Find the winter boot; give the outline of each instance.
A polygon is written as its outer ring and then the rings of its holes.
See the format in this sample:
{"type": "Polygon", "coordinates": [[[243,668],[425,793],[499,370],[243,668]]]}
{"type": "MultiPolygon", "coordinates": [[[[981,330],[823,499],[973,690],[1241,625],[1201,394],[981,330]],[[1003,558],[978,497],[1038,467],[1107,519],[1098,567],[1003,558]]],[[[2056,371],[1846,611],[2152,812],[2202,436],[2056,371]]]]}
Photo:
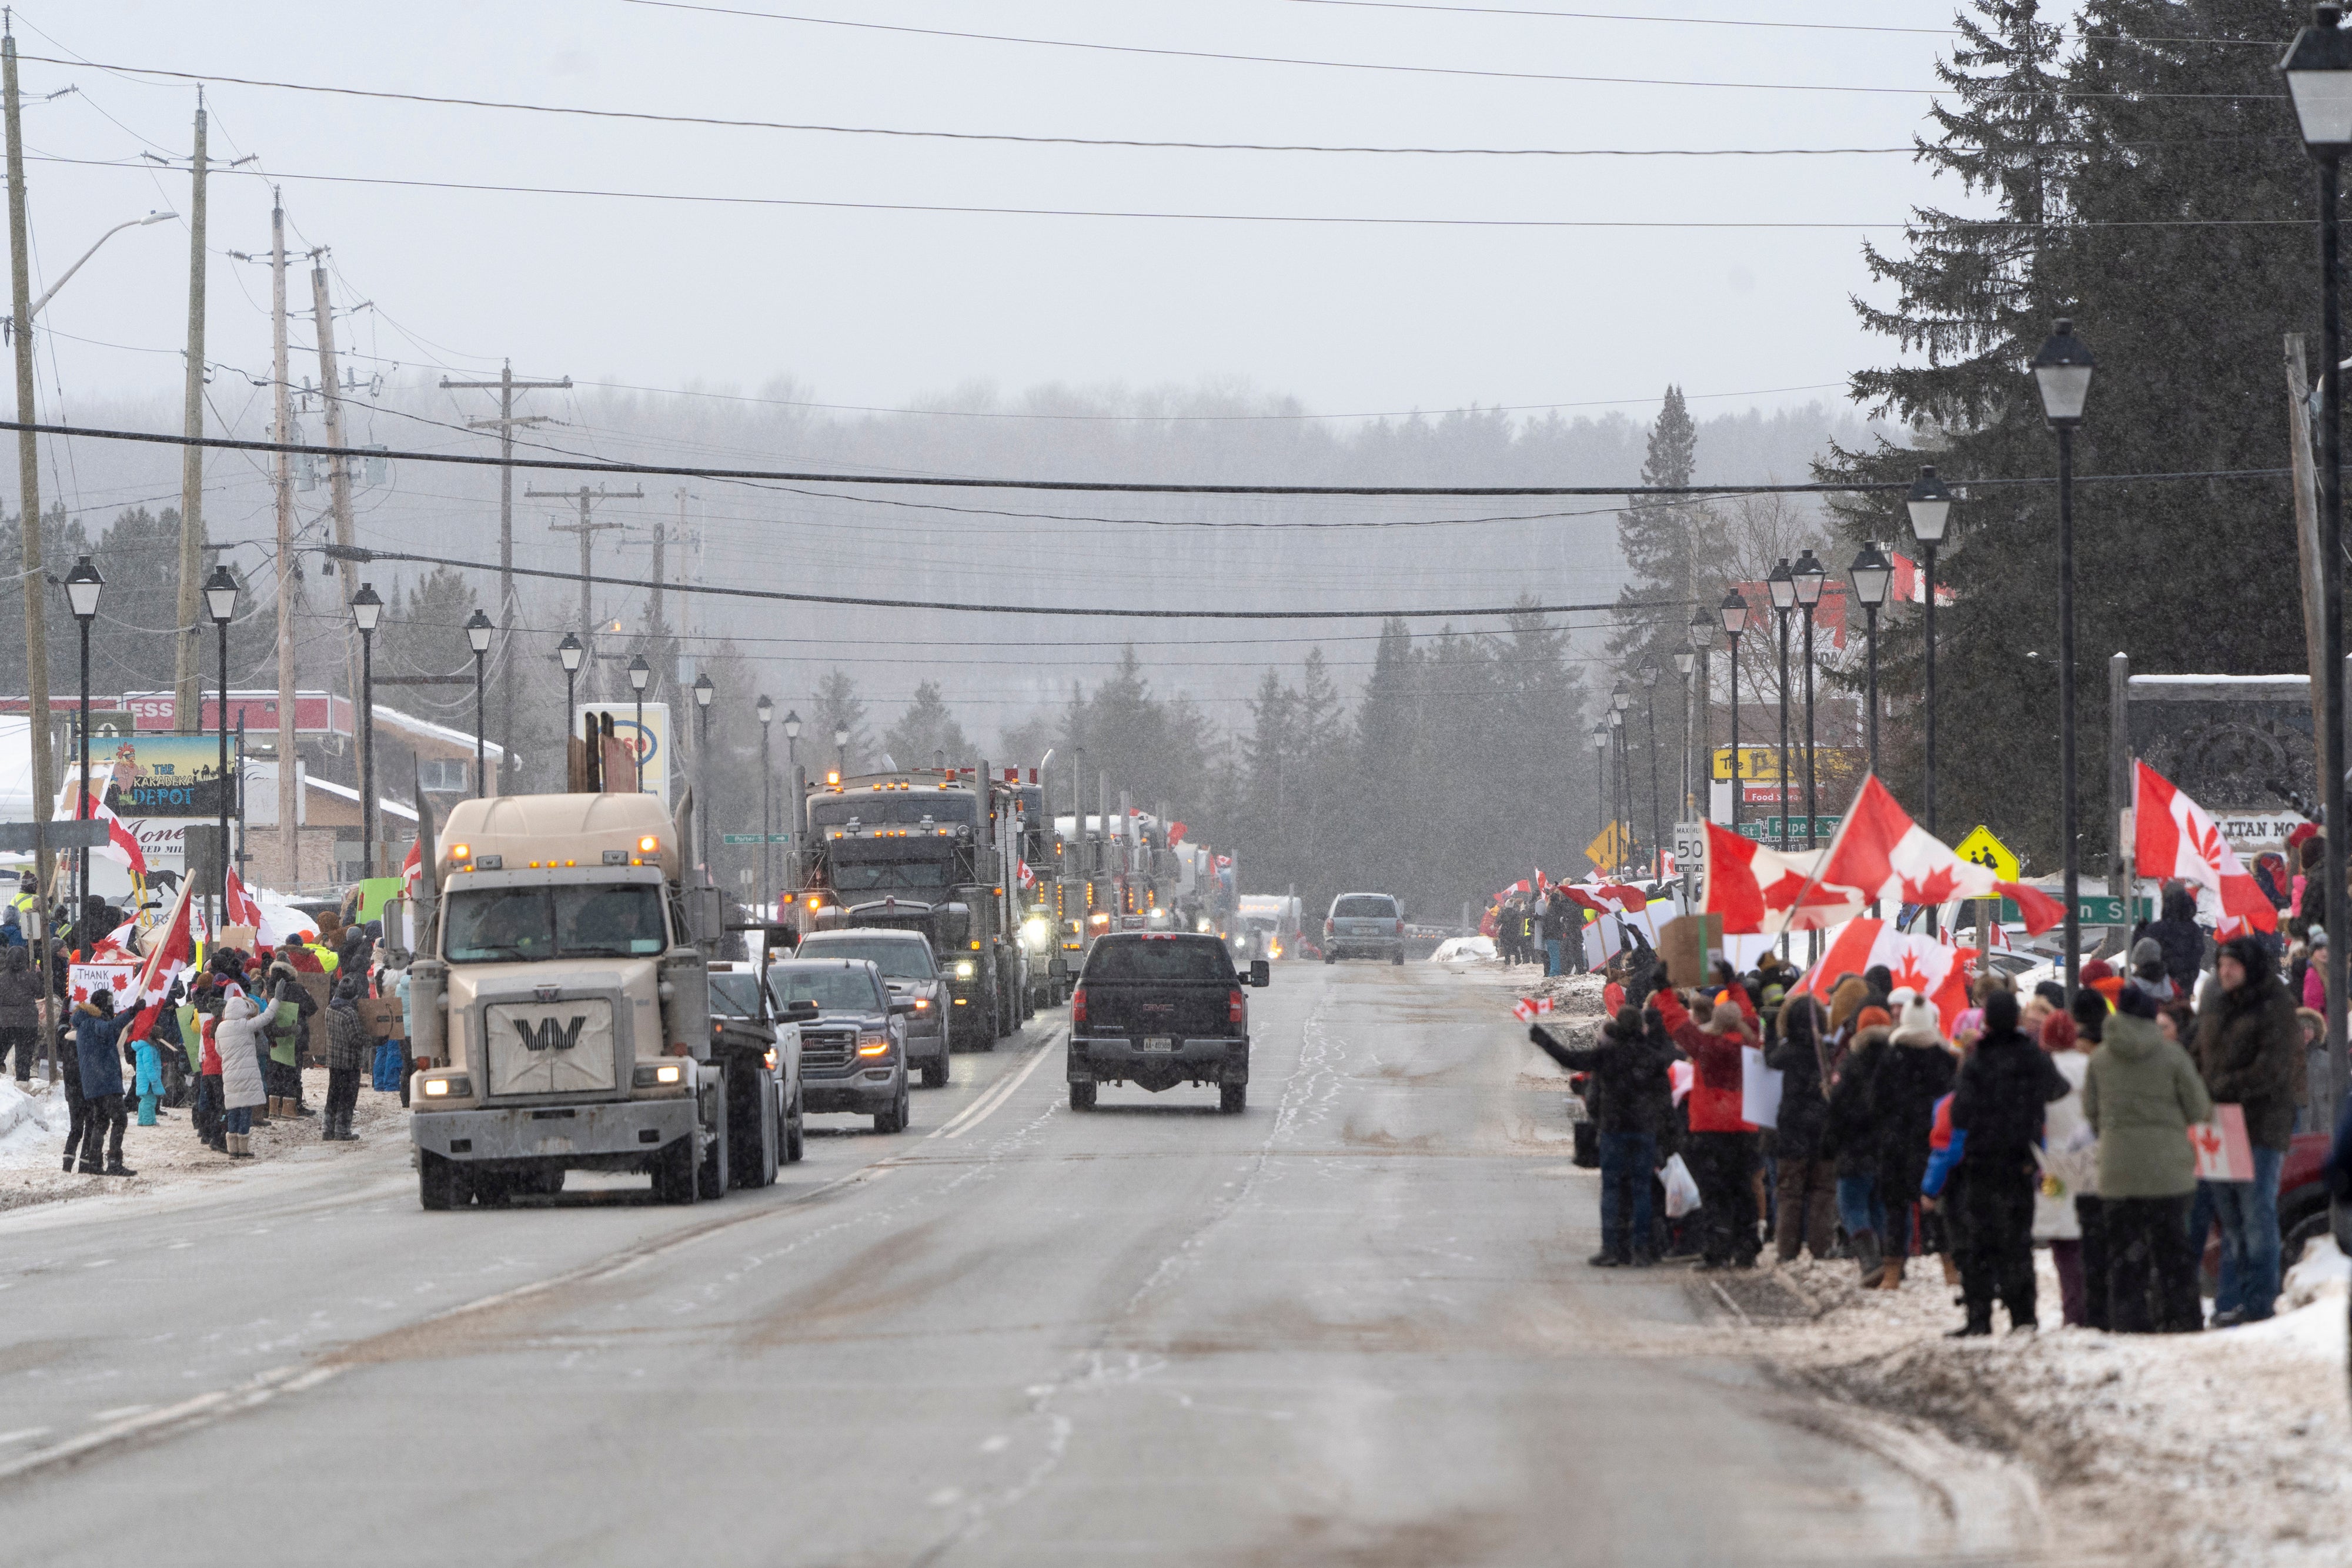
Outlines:
{"type": "Polygon", "coordinates": [[[79,1165],[79,1174],[99,1175],[104,1174],[98,1146],[99,1140],[93,1137],[86,1145],[79,1165]]]}
{"type": "Polygon", "coordinates": [[[340,1113],[338,1120],[338,1140],[346,1142],[358,1141],[352,1126],[353,1113],[348,1110],[340,1113]]]}
{"type": "Polygon", "coordinates": [[[229,1134],[226,1135],[228,1155],[233,1158],[251,1158],[250,1134],[229,1134]]]}
{"type": "Polygon", "coordinates": [[[1981,1310],[1971,1309],[1962,1328],[1948,1332],[1947,1338],[1990,1337],[1993,1332],[1990,1310],[1989,1304],[1981,1310]]]}
{"type": "Polygon", "coordinates": [[[1875,1288],[1884,1291],[1900,1291],[1905,1278],[1906,1259],[1892,1259],[1884,1264],[1875,1288]]]}
{"type": "Polygon", "coordinates": [[[1874,1288],[1885,1263],[1875,1231],[1864,1230],[1854,1233],[1850,1239],[1851,1254],[1858,1264],[1860,1287],[1866,1289],[1874,1288]]]}
{"type": "Polygon", "coordinates": [[[102,1174],[113,1176],[135,1176],[138,1173],[123,1165],[118,1155],[109,1162],[102,1174]]]}

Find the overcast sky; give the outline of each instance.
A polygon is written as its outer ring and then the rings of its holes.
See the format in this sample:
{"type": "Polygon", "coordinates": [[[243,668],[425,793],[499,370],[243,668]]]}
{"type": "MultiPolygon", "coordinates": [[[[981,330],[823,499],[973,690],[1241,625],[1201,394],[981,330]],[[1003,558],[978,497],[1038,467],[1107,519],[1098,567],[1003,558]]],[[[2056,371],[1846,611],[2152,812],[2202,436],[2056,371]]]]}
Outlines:
{"type": "MultiPolygon", "coordinates": [[[[1864,225],[1898,225],[1915,203],[1962,200],[1906,157],[1510,158],[1052,147],[612,120],[278,90],[214,80],[212,153],[281,177],[296,246],[331,246],[346,303],[373,302],[346,328],[348,346],[413,369],[515,370],[652,386],[759,388],[786,375],[826,402],[907,407],[971,384],[1243,382],[1332,414],[1465,405],[1641,404],[1674,380],[1715,409],[1802,402],[1886,351],[1854,325],[1864,225]],[[1425,226],[981,214],[635,200],[329,183],[302,175],[876,204],[1312,216],[1822,225],[1761,228],[1425,226]]],[[[25,111],[37,293],[107,225],[156,208],[185,211],[189,181],[138,157],[187,152],[195,87],[109,67],[660,114],[1036,136],[1410,146],[1570,147],[1902,147],[1922,122],[1952,6],[1926,0],[1612,0],[1611,7],[1854,26],[1857,30],[1596,20],[1291,0],[1102,5],[1066,0],[743,0],[742,10],[1148,48],[1515,73],[1802,85],[1811,90],[1612,84],[1204,59],[956,38],[601,0],[338,6],[227,1],[39,0],[16,11],[20,51],[95,63],[24,63],[26,97],[79,89],[25,111]]],[[[41,396],[63,406],[175,390],[185,323],[186,230],[172,223],[118,235],[46,310],[41,396]]],[[[210,359],[257,372],[268,363],[268,272],[225,255],[268,248],[268,185],[247,172],[213,181],[210,359]]],[[[1499,0],[1564,12],[1577,0],[1499,0]]]]}

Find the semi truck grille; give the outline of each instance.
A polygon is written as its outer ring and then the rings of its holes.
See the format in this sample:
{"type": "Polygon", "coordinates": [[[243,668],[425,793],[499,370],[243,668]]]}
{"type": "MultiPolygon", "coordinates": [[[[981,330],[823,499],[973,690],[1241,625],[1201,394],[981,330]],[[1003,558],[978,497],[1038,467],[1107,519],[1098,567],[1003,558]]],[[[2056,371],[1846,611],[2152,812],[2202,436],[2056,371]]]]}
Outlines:
{"type": "Polygon", "coordinates": [[[803,1071],[828,1071],[846,1068],[853,1060],[856,1035],[855,1030],[812,1030],[804,1028],[802,1036],[802,1064],[803,1071]]]}
{"type": "Polygon", "coordinates": [[[608,1092],[616,1088],[615,1044],[610,1004],[601,998],[547,1003],[493,1002],[484,1009],[483,1025],[486,1036],[488,1092],[491,1097],[608,1092]]]}

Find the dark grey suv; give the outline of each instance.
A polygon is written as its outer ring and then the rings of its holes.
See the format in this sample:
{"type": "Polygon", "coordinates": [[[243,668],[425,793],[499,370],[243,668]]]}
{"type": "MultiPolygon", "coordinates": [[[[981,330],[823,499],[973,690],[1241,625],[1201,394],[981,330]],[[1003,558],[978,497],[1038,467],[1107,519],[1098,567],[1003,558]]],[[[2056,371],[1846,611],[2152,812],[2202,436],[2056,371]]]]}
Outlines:
{"type": "Polygon", "coordinates": [[[804,937],[795,951],[797,958],[869,959],[880,968],[892,1000],[911,1003],[915,1010],[906,1018],[906,1050],[910,1068],[919,1071],[923,1087],[945,1087],[950,1078],[949,988],[926,936],[915,931],[853,927],[813,932],[804,937]]]}
{"type": "Polygon", "coordinates": [[[1323,950],[1327,965],[1343,956],[1383,958],[1401,966],[1404,961],[1404,924],[1399,901],[1390,895],[1373,893],[1346,893],[1334,898],[1324,926],[1323,950]]]}
{"type": "Polygon", "coordinates": [[[779,1008],[790,1011],[798,1004],[814,1004],[817,1016],[801,1023],[801,1077],[805,1111],[871,1113],[877,1133],[898,1133],[908,1125],[909,1111],[904,1019],[913,1011],[912,1003],[891,1001],[880,969],[869,960],[794,958],[772,964],[768,970],[769,991],[779,1008]]]}

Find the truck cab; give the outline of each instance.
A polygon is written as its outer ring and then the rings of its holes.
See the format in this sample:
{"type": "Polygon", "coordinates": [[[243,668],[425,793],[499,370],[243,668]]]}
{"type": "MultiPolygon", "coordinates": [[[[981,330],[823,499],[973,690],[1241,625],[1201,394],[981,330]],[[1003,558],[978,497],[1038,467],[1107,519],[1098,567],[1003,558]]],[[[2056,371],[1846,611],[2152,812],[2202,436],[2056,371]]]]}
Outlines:
{"type": "Polygon", "coordinates": [[[423,1206],[431,1210],[561,1189],[567,1170],[646,1172],[658,1199],[683,1204],[773,1181],[781,1148],[770,1036],[713,1023],[708,956],[718,934],[688,928],[678,827],[654,797],[633,794],[570,794],[467,800],[453,809],[434,856],[433,912],[411,978],[417,1064],[412,1122],[423,1206]]]}

